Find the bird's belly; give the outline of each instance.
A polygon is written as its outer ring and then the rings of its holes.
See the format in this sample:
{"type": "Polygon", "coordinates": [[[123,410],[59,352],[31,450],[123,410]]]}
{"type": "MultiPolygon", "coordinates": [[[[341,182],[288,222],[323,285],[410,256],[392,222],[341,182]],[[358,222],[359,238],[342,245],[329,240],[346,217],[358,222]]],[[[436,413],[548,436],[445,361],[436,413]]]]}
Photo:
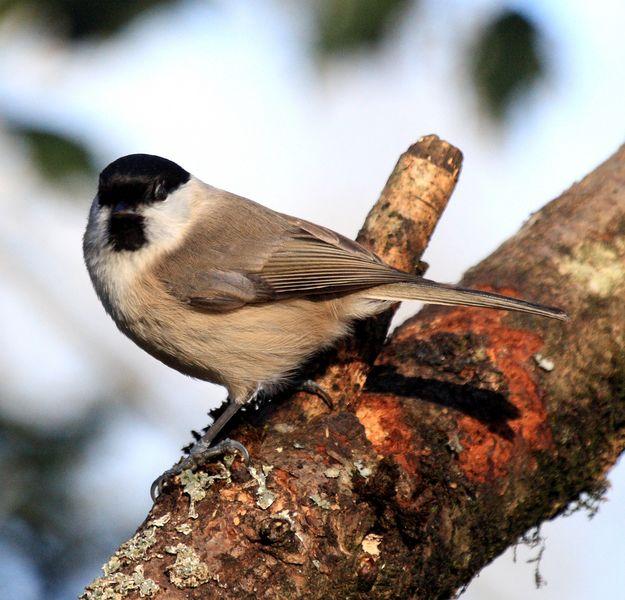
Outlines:
{"type": "Polygon", "coordinates": [[[225,385],[232,396],[247,396],[259,386],[278,384],[296,370],[307,359],[316,352],[329,345],[348,331],[348,321],[343,319],[333,300],[314,302],[303,300],[289,300],[279,303],[247,306],[229,313],[211,313],[201,312],[182,304],[168,304],[167,308],[153,303],[119,324],[121,329],[142,348],[167,365],[189,376],[225,385]]]}

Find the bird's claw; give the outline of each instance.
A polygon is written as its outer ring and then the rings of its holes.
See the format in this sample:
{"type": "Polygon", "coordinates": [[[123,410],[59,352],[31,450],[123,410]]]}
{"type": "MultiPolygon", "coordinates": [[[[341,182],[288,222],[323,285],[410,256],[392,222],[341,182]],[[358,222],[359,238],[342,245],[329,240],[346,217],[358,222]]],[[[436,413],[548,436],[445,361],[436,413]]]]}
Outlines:
{"type": "Polygon", "coordinates": [[[172,479],[181,473],[186,469],[191,468],[195,465],[195,461],[190,460],[189,457],[185,457],[178,462],[175,466],[167,470],[152,482],[150,489],[150,495],[153,502],[156,502],[157,498],[161,495],[164,488],[172,479]]]}
{"type": "Polygon", "coordinates": [[[237,441],[226,438],[214,446],[210,446],[200,440],[193,446],[188,456],[184,457],[175,465],[166,471],[153,482],[150,489],[150,493],[153,503],[162,494],[163,490],[171,481],[175,477],[179,475],[184,471],[189,469],[193,469],[200,464],[205,464],[211,458],[225,454],[229,450],[234,450],[240,454],[246,466],[250,464],[250,458],[249,453],[244,445],[237,441]]]}
{"type": "Polygon", "coordinates": [[[314,381],[310,379],[298,383],[297,388],[298,390],[318,396],[326,405],[330,410],[334,410],[334,404],[332,399],[328,393],[318,384],[314,381]]]}

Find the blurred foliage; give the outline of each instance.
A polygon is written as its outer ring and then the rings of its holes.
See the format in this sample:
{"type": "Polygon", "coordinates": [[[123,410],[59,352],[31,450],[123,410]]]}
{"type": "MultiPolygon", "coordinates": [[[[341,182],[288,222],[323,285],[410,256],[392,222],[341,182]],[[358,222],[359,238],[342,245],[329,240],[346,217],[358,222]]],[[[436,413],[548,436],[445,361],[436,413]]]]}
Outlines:
{"type": "Polygon", "coordinates": [[[75,518],[76,507],[73,502],[74,491],[67,477],[83,456],[88,441],[101,430],[102,416],[97,410],[84,419],[55,431],[45,431],[12,421],[0,416],[0,475],[2,482],[0,489],[0,535],[20,545],[26,554],[35,560],[46,585],[51,585],[73,570],[84,549],[90,542],[87,532],[79,528],[75,518]]]}
{"type": "MultiPolygon", "coordinates": [[[[502,121],[515,98],[527,90],[544,74],[545,66],[539,48],[541,35],[535,24],[518,11],[506,10],[498,15],[480,34],[470,54],[471,76],[485,111],[496,120],[502,121]]],[[[130,22],[150,10],[185,1],[183,0],[20,0],[0,0],[0,19],[12,9],[21,10],[28,19],[45,23],[45,29],[72,41],[80,41],[87,38],[108,36],[118,33],[130,22]]],[[[313,4],[316,27],[316,48],[321,56],[326,57],[361,49],[375,49],[393,32],[394,26],[406,11],[420,0],[319,0],[313,4]]],[[[95,170],[91,154],[85,146],[76,140],[58,133],[28,126],[13,128],[27,143],[34,163],[48,180],[58,183],[70,176],[84,174],[92,178],[95,170]]]]}
{"type": "Polygon", "coordinates": [[[100,37],[109,36],[116,33],[132,20],[149,9],[179,2],[179,0],[25,0],[4,0],[0,5],[0,17],[11,9],[23,9],[45,21],[45,28],[72,41],[77,41],[92,37],[100,37]]]}
{"type": "Polygon", "coordinates": [[[394,22],[406,7],[412,3],[408,0],[323,0],[316,6],[317,34],[317,48],[322,55],[329,55],[351,50],[357,50],[363,47],[373,47],[379,45],[386,35],[392,28],[394,22]]]}
{"type": "Polygon", "coordinates": [[[32,161],[42,175],[53,183],[61,183],[68,178],[82,175],[92,177],[96,174],[96,170],[93,158],[89,150],[80,142],[67,136],[52,131],[21,124],[15,124],[10,128],[12,133],[20,137],[26,144],[30,152],[32,161]]]}
{"type": "Polygon", "coordinates": [[[497,119],[503,118],[515,97],[527,90],[544,74],[545,68],[543,59],[539,51],[540,33],[537,27],[524,15],[518,12],[509,10],[500,14],[482,33],[472,53],[472,77],[477,90],[489,113],[497,119]]]}

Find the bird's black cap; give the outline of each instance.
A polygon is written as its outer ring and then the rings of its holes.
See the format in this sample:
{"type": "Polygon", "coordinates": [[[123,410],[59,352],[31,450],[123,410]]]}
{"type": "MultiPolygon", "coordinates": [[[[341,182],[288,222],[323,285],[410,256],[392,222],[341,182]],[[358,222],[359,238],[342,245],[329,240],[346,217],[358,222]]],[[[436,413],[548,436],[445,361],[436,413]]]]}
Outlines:
{"type": "Polygon", "coordinates": [[[146,154],[132,154],[120,158],[109,164],[100,174],[98,194],[100,204],[112,206],[122,201],[129,206],[135,206],[164,200],[170,193],[189,181],[191,174],[174,162],[158,156],[146,154]]]}

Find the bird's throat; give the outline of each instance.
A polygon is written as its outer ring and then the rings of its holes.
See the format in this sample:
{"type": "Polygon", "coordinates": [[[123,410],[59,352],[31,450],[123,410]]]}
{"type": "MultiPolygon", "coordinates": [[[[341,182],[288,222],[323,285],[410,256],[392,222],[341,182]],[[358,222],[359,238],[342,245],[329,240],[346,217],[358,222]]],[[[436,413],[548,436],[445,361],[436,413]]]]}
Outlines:
{"type": "Polygon", "coordinates": [[[117,215],[113,214],[110,219],[109,223],[108,232],[109,241],[114,251],[118,252],[123,251],[136,251],[143,247],[147,244],[147,239],[145,233],[145,225],[143,216],[136,214],[129,214],[117,215]]]}

